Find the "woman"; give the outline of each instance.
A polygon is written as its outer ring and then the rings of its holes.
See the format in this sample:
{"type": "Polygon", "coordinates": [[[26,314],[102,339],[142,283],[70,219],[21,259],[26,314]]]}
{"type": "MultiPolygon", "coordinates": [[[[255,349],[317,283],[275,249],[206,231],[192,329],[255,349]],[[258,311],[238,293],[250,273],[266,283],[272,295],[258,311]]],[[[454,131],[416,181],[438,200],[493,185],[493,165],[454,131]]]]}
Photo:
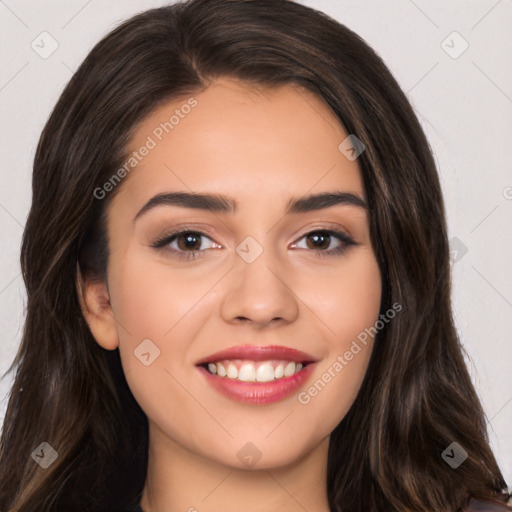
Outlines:
{"type": "Polygon", "coordinates": [[[138,14],[111,32],[91,51],[62,94],[42,134],[34,161],[32,206],[23,237],[21,260],[28,300],[26,322],[0,445],[0,509],[8,512],[90,510],[182,510],[449,511],[471,510],[486,503],[506,510],[506,484],[488,445],[484,415],[464,363],[451,314],[449,258],[444,209],[436,168],[425,137],[407,99],[379,57],[354,33],[318,11],[284,0],[194,0],[138,14]]]}

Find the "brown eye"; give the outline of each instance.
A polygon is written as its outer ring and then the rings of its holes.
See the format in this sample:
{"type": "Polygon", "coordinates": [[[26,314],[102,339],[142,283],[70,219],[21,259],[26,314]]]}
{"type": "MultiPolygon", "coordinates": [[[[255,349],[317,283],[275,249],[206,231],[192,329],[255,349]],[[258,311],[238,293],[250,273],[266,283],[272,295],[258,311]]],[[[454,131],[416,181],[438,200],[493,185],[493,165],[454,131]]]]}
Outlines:
{"type": "Polygon", "coordinates": [[[316,230],[305,235],[299,240],[306,239],[305,247],[297,243],[293,244],[293,247],[312,250],[319,256],[331,256],[340,255],[345,252],[348,246],[356,245],[356,242],[352,240],[349,236],[342,232],[330,230],[316,230]],[[333,248],[328,249],[332,244],[334,239],[337,241],[337,245],[333,248]]]}
{"type": "Polygon", "coordinates": [[[315,232],[315,233],[307,235],[306,239],[312,243],[308,244],[308,248],[313,249],[327,249],[330,244],[331,240],[330,235],[324,232],[315,232]]]}
{"type": "Polygon", "coordinates": [[[202,235],[198,233],[190,232],[186,232],[178,234],[174,237],[177,241],[178,249],[183,251],[190,250],[194,251],[196,250],[200,250],[201,246],[201,241],[202,235]]]}
{"type": "Polygon", "coordinates": [[[206,249],[222,247],[217,244],[206,234],[198,231],[188,230],[183,230],[178,232],[166,235],[152,244],[152,247],[166,251],[172,255],[185,259],[194,259],[203,255],[206,249]],[[210,241],[210,246],[202,247],[203,238],[210,241]]]}

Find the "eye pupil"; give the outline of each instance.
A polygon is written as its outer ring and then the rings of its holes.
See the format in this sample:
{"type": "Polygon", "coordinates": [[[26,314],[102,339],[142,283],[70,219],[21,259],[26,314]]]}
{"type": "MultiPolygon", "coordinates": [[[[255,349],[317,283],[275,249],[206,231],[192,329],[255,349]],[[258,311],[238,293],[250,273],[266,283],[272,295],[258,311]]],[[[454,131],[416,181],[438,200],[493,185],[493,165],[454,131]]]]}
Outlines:
{"type": "Polygon", "coordinates": [[[313,242],[314,246],[313,249],[323,248],[322,247],[322,242],[328,241],[327,242],[327,247],[328,247],[330,240],[330,235],[328,234],[312,234],[307,238],[315,241],[313,242]]]}
{"type": "Polygon", "coordinates": [[[178,236],[178,245],[181,250],[186,249],[199,250],[201,244],[200,240],[201,236],[197,234],[189,233],[190,234],[182,235],[178,236]],[[184,245],[179,243],[180,240],[185,240],[184,245]]]}

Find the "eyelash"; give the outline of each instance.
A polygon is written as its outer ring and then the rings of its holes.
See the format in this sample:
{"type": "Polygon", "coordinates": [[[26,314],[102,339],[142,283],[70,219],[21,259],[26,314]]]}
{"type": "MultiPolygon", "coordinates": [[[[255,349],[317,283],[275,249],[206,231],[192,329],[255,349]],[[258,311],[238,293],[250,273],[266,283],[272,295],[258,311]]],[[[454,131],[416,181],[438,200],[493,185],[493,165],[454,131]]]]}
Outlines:
{"type": "MultiPolygon", "coordinates": [[[[183,260],[190,260],[202,257],[205,250],[187,251],[178,251],[174,249],[170,249],[165,247],[181,235],[190,234],[206,237],[213,241],[209,234],[193,229],[185,229],[165,235],[151,244],[151,247],[168,252],[177,253],[177,257],[183,260]]],[[[326,235],[333,236],[339,239],[341,244],[338,248],[326,250],[316,249],[310,249],[316,252],[318,257],[332,257],[340,255],[344,253],[348,246],[357,245],[356,242],[344,233],[339,231],[326,229],[316,229],[304,234],[299,240],[311,235],[320,233],[326,235]]]]}

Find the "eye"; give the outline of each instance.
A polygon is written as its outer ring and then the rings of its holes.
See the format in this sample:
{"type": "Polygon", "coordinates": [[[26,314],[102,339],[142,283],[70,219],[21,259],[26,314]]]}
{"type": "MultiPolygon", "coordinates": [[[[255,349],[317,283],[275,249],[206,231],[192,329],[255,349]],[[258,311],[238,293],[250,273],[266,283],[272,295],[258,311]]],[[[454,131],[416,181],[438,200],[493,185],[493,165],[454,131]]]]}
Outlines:
{"type": "MultiPolygon", "coordinates": [[[[203,256],[206,249],[217,248],[221,248],[222,246],[213,241],[211,237],[200,231],[187,229],[168,234],[154,242],[151,246],[155,248],[171,253],[181,259],[188,260],[203,256]],[[206,239],[211,242],[205,247],[202,239],[206,239]]],[[[310,232],[303,236],[300,240],[306,239],[306,246],[301,246],[297,243],[292,244],[291,248],[309,249],[314,251],[319,257],[342,255],[349,245],[357,245],[348,235],[342,232],[333,230],[316,230],[310,232]],[[335,248],[326,249],[333,244],[333,240],[337,241],[335,248]]]]}
{"type": "Polygon", "coordinates": [[[220,245],[215,243],[209,236],[202,232],[189,230],[183,230],[181,231],[169,234],[159,239],[151,245],[152,247],[174,253],[180,258],[185,259],[193,259],[202,255],[205,249],[213,248],[211,246],[220,247],[220,245]],[[211,242],[210,246],[205,247],[201,239],[206,238],[211,242]]]}
{"type": "Polygon", "coordinates": [[[291,247],[310,249],[317,251],[317,255],[322,257],[327,256],[333,256],[341,254],[346,250],[348,246],[357,244],[349,236],[342,232],[331,230],[316,230],[310,232],[303,236],[300,240],[306,239],[306,247],[301,247],[296,242],[291,247]],[[325,250],[326,245],[328,248],[332,243],[333,239],[338,241],[337,245],[333,248],[325,250]]]}

